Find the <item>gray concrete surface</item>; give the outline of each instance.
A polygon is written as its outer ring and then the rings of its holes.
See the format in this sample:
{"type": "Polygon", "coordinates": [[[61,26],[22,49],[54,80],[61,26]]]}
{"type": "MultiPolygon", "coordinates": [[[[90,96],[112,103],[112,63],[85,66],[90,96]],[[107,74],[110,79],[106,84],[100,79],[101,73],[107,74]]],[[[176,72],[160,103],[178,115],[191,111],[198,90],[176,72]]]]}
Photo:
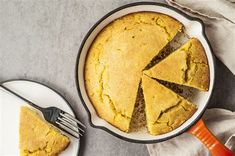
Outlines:
{"type": "MultiPolygon", "coordinates": [[[[118,0],[114,1],[104,0],[80,0],[76,1],[68,0],[40,0],[36,1],[26,0],[0,0],[0,81],[18,78],[25,78],[35,80],[41,82],[50,86],[62,93],[71,104],[79,117],[88,127],[85,137],[83,137],[81,151],[79,155],[92,156],[144,156],[148,155],[145,145],[130,143],[120,140],[101,130],[92,128],[88,124],[87,114],[84,109],[81,103],[76,90],[74,75],[76,56],[82,39],[90,27],[101,17],[108,12],[117,7],[135,1],[133,0],[118,0]]],[[[217,60],[216,79],[215,90],[208,107],[220,107],[235,110],[235,78],[232,74],[221,62],[217,60]]]]}

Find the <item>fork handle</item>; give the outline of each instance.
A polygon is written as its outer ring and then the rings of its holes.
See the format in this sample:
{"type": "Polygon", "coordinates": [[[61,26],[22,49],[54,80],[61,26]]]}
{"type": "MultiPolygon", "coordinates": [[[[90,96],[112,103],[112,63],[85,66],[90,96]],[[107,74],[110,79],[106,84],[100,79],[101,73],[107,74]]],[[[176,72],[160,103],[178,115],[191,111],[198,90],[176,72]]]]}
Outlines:
{"type": "Polygon", "coordinates": [[[6,87],[1,84],[0,83],[0,87],[4,89],[6,91],[19,98],[27,103],[31,106],[41,111],[42,111],[42,107],[39,106],[35,104],[29,100],[23,97],[17,93],[10,89],[6,87]]]}

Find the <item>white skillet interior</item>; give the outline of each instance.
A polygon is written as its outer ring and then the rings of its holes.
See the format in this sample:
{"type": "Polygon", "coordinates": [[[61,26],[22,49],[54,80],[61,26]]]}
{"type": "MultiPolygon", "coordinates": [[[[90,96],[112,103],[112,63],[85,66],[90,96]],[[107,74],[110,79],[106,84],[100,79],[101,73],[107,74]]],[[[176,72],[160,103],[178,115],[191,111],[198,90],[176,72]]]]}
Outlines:
{"type": "Polygon", "coordinates": [[[163,6],[147,4],[145,5],[140,5],[132,6],[125,8],[113,13],[98,24],[93,30],[85,42],[80,54],[79,62],[78,67],[78,78],[80,90],[83,99],[91,115],[91,121],[93,125],[98,126],[104,127],[117,134],[126,138],[134,140],[143,141],[147,141],[160,140],[175,135],[179,133],[187,127],[189,126],[189,124],[195,121],[204,109],[211,95],[214,82],[214,68],[213,57],[208,43],[204,37],[203,32],[203,27],[201,23],[195,20],[188,19],[183,15],[169,8],[163,6]],[[184,25],[186,32],[190,37],[194,37],[198,38],[201,42],[205,50],[208,59],[210,74],[210,84],[208,92],[198,92],[191,101],[198,105],[198,109],[194,115],[182,125],[178,128],[166,134],[155,136],[150,135],[146,132],[141,132],[143,131],[137,132],[127,133],[123,132],[118,129],[97,116],[96,112],[87,94],[85,89],[84,78],[84,68],[86,56],[90,46],[97,34],[107,25],[114,20],[125,15],[136,12],[140,12],[141,11],[149,11],[162,13],[170,16],[178,20],[184,25]]]}

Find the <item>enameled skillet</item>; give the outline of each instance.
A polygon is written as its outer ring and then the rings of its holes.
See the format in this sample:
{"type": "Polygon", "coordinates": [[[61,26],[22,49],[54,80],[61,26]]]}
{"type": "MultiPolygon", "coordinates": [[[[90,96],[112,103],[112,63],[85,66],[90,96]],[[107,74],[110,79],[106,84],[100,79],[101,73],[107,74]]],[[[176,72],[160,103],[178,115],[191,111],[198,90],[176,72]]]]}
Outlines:
{"type": "Polygon", "coordinates": [[[179,135],[185,132],[192,134],[201,140],[208,148],[214,156],[233,155],[232,152],[219,142],[210,132],[206,127],[203,122],[201,118],[207,106],[209,100],[211,96],[214,84],[214,62],[211,48],[208,40],[206,36],[203,23],[200,19],[189,16],[178,10],[170,6],[164,4],[152,2],[140,2],[136,3],[132,3],[118,8],[110,12],[100,19],[89,31],[85,37],[78,52],[75,75],[78,92],[84,106],[88,113],[89,117],[89,122],[92,127],[102,129],[115,136],[121,139],[132,142],[139,143],[154,143],[164,141],[179,135]],[[107,122],[102,119],[97,115],[95,110],[87,94],[85,89],[84,78],[84,67],[87,53],[90,46],[94,39],[103,28],[111,22],[116,19],[125,15],[136,12],[140,12],[141,11],[146,11],[157,12],[161,13],[166,14],[178,20],[184,25],[186,32],[189,37],[195,37],[199,39],[203,46],[205,50],[208,59],[210,76],[210,84],[208,92],[197,92],[193,99],[189,99],[194,103],[198,105],[198,109],[193,116],[182,125],[178,128],[168,133],[156,136],[150,135],[146,132],[126,133],[121,131],[107,122]]]}

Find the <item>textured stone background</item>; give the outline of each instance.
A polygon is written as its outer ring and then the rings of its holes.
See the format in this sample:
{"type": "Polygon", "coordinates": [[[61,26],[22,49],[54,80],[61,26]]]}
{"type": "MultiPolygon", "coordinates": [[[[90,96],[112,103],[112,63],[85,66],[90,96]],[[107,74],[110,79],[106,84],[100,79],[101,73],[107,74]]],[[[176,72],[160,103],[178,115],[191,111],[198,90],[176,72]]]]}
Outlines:
{"type": "MultiPolygon", "coordinates": [[[[110,156],[108,155],[123,156],[128,155],[143,156],[148,155],[147,149],[144,145],[125,142],[101,130],[91,128],[88,124],[87,114],[82,105],[76,91],[74,75],[76,56],[82,39],[90,27],[100,18],[108,12],[117,7],[135,1],[133,0],[118,0],[114,1],[104,0],[80,0],[76,1],[72,0],[39,0],[35,1],[27,0],[0,0],[0,81],[18,78],[25,78],[35,80],[47,84],[62,93],[71,104],[80,118],[88,127],[86,135],[82,140],[81,155],[92,156],[92,155],[101,156],[110,156]]],[[[209,104],[210,107],[220,107],[235,110],[235,79],[232,74],[220,61],[216,60],[216,79],[215,90],[209,104]]]]}

